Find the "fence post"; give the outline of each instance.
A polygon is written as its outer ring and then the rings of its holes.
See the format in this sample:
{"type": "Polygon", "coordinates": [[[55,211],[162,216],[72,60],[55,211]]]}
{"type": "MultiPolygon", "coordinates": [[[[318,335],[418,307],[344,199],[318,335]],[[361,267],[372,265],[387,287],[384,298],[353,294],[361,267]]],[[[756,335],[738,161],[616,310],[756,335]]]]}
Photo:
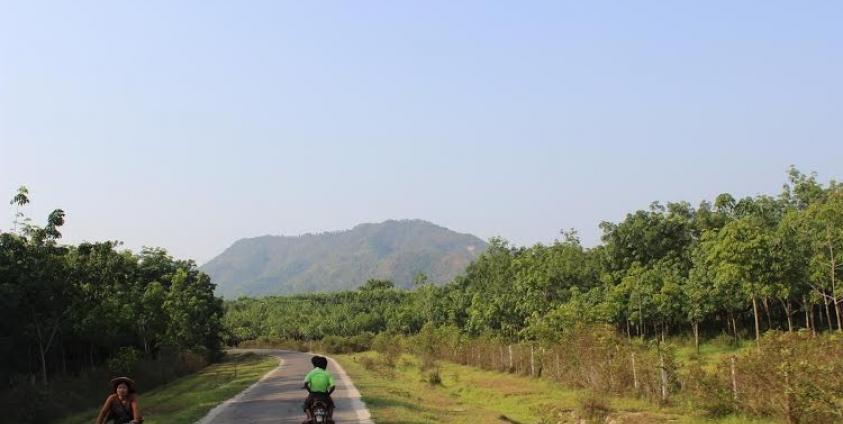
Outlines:
{"type": "Polygon", "coordinates": [[[531,377],[535,377],[535,360],[534,351],[534,347],[531,343],[530,348],[530,373],[531,377]]]}
{"type": "Polygon", "coordinates": [[[660,366],[661,380],[661,387],[662,401],[666,401],[668,394],[668,389],[667,384],[668,386],[666,367],[665,365],[663,353],[661,349],[659,349],[660,366]]]}
{"type": "Polygon", "coordinates": [[[545,371],[545,365],[546,361],[545,359],[546,355],[546,351],[544,347],[541,347],[541,349],[539,375],[540,376],[544,375],[545,371]]]}
{"type": "Polygon", "coordinates": [[[736,377],[736,359],[733,354],[730,358],[730,364],[731,378],[733,397],[734,402],[737,403],[738,401],[738,391],[736,377]]]}
{"type": "Polygon", "coordinates": [[[512,345],[510,344],[508,345],[509,361],[509,368],[508,372],[510,372],[511,373],[513,369],[513,356],[512,345]]]}
{"type": "Polygon", "coordinates": [[[631,358],[633,377],[634,388],[637,390],[639,389],[639,384],[637,376],[636,363],[635,356],[635,352],[631,352],[631,358]]]}
{"type": "Polygon", "coordinates": [[[556,370],[556,374],[557,380],[561,380],[561,364],[560,360],[559,355],[557,352],[555,355],[556,370]]]}

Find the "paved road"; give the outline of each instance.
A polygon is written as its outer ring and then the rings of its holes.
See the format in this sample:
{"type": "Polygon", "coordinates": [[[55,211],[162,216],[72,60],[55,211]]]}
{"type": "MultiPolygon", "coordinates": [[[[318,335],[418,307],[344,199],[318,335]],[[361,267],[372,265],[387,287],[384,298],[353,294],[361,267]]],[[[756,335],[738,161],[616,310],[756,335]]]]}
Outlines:
{"type": "MultiPolygon", "coordinates": [[[[262,349],[248,351],[275,356],[279,358],[281,365],[267,374],[255,384],[212,410],[198,424],[288,423],[300,423],[306,418],[301,407],[307,393],[302,387],[305,374],[313,367],[310,363],[311,354],[291,351],[262,349]]],[[[339,424],[353,423],[358,424],[372,424],[369,413],[362,401],[359,393],[345,372],[334,360],[329,358],[328,371],[334,374],[337,388],[332,396],[335,403],[334,421],[339,424]]]]}

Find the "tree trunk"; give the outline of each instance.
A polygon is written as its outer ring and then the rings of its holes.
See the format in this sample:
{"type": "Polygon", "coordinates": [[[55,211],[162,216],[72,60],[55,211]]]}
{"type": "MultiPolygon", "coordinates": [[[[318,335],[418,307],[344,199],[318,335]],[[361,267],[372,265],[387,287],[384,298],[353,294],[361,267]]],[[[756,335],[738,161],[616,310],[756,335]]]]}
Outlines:
{"type": "Polygon", "coordinates": [[[835,301],[835,311],[837,316],[838,328],[838,332],[843,332],[843,324],[841,324],[841,313],[839,303],[836,298],[835,301]]]}
{"type": "Polygon", "coordinates": [[[661,348],[659,348],[660,369],[661,379],[661,396],[662,402],[666,402],[668,397],[668,381],[665,362],[661,348]]]}
{"type": "Polygon", "coordinates": [[[643,338],[645,337],[645,333],[646,333],[644,324],[643,320],[643,316],[641,303],[640,296],[639,297],[639,326],[641,333],[640,335],[642,339],[643,338]]]}
{"type": "Polygon", "coordinates": [[[836,291],[836,270],[837,266],[834,254],[834,247],[832,241],[831,228],[827,226],[828,243],[830,262],[831,291],[831,295],[834,306],[836,317],[837,318],[838,332],[843,332],[843,324],[841,321],[841,313],[839,309],[839,303],[836,291]]]}
{"type": "Polygon", "coordinates": [[[736,320],[733,313],[731,311],[729,314],[729,319],[731,323],[734,337],[734,342],[736,346],[738,345],[739,341],[737,329],[736,320]]]}
{"type": "Polygon", "coordinates": [[[758,313],[758,309],[757,300],[755,296],[752,297],[753,309],[754,321],[755,325],[755,329],[756,341],[760,340],[760,325],[758,313]]]}
{"type": "Polygon", "coordinates": [[[788,327],[788,332],[793,332],[794,330],[793,325],[793,321],[792,317],[793,313],[792,310],[792,306],[789,300],[786,302],[786,306],[785,310],[787,315],[788,327]]]}
{"type": "Polygon", "coordinates": [[[811,329],[813,333],[813,327],[811,323],[811,319],[810,315],[812,314],[812,310],[813,306],[808,304],[806,297],[803,296],[803,305],[805,309],[805,325],[807,329],[811,329]]]}
{"type": "Polygon", "coordinates": [[[833,332],[834,328],[832,321],[829,306],[829,302],[828,302],[824,299],[823,298],[823,303],[825,307],[826,318],[828,330],[833,332]]]}
{"type": "Polygon", "coordinates": [[[48,380],[46,364],[46,352],[44,348],[42,343],[39,342],[39,350],[41,366],[42,382],[44,386],[48,386],[48,380]]]}
{"type": "Polygon", "coordinates": [[[694,320],[693,325],[694,341],[695,345],[695,349],[698,354],[699,354],[700,350],[699,345],[699,324],[696,320],[695,322],[694,320]]]}
{"type": "Polygon", "coordinates": [[[773,329],[772,328],[771,314],[768,300],[767,296],[762,298],[762,303],[766,317],[768,325],[767,330],[773,329]]]}
{"type": "Polygon", "coordinates": [[[66,352],[64,346],[64,342],[63,342],[59,345],[61,346],[62,366],[62,370],[64,375],[66,376],[67,374],[67,362],[66,358],[67,358],[66,352]]]}

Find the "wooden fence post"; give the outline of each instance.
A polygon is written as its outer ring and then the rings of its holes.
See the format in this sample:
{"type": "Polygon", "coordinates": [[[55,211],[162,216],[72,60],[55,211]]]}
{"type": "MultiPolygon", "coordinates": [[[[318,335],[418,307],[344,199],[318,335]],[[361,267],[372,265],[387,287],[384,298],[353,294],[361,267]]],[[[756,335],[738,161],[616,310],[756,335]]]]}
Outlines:
{"type": "Polygon", "coordinates": [[[637,391],[639,388],[639,384],[637,376],[636,363],[635,356],[635,352],[632,352],[631,357],[632,368],[633,376],[634,387],[637,391]]]}
{"type": "Polygon", "coordinates": [[[508,372],[512,372],[513,368],[513,356],[512,345],[510,344],[508,345],[509,361],[509,368],[508,372]]]}
{"type": "Polygon", "coordinates": [[[556,374],[557,380],[561,380],[561,364],[560,360],[559,355],[557,352],[555,355],[556,370],[556,374]]]}
{"type": "Polygon", "coordinates": [[[737,403],[738,401],[738,390],[736,378],[736,358],[733,354],[730,358],[730,363],[731,377],[733,397],[734,402],[737,403]]]}

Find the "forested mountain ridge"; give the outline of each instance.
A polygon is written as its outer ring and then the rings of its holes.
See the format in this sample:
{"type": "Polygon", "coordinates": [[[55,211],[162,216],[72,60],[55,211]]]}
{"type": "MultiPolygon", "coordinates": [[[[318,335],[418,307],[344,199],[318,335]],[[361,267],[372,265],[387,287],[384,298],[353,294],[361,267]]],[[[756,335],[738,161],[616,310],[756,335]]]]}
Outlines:
{"type": "Polygon", "coordinates": [[[217,293],[228,298],[244,295],[287,294],[354,289],[370,278],[390,279],[399,287],[409,288],[420,273],[425,275],[430,282],[447,283],[463,271],[488,246],[484,241],[470,234],[461,234],[423,220],[389,220],[381,223],[357,225],[350,230],[298,236],[264,236],[239,240],[222,253],[201,267],[202,271],[208,273],[217,285],[217,293]]]}

